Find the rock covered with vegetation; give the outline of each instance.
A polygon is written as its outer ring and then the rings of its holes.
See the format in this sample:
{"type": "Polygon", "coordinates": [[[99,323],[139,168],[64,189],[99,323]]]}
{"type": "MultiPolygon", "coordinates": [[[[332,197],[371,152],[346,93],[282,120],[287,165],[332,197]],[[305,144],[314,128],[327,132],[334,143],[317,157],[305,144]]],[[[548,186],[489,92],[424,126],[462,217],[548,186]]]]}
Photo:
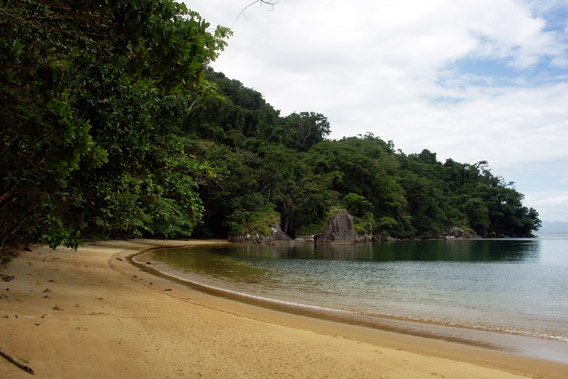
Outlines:
{"type": "Polygon", "coordinates": [[[279,223],[278,222],[274,222],[268,225],[268,229],[262,227],[262,231],[257,230],[250,233],[244,234],[229,234],[228,239],[230,242],[245,243],[265,243],[272,244],[286,242],[291,242],[292,240],[288,235],[283,232],[279,223]]]}

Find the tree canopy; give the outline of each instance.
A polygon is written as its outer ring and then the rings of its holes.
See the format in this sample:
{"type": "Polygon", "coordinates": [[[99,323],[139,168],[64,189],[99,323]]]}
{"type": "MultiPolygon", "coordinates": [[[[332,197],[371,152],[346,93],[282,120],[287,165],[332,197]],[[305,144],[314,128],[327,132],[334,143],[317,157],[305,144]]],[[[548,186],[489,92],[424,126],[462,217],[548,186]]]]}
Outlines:
{"type": "Polygon", "coordinates": [[[186,138],[199,152],[198,156],[220,175],[199,187],[199,192],[206,205],[206,218],[196,231],[203,236],[223,236],[229,233],[255,233],[253,229],[241,228],[251,219],[257,219],[268,210],[275,210],[280,214],[283,230],[291,235],[319,232],[331,211],[338,209],[346,210],[354,215],[359,233],[408,238],[439,236],[456,227],[469,229],[484,237],[497,236],[528,236],[541,225],[536,210],[522,206],[523,196],[501,178],[492,174],[486,161],[464,165],[449,159],[443,163],[438,161],[435,153],[425,149],[418,154],[407,155],[395,150],[393,141],[385,141],[371,134],[334,140],[326,139],[330,126],[324,115],[308,112],[296,113],[283,117],[254,90],[211,70],[206,71],[209,82],[217,84],[217,94],[196,106],[185,121],[186,138]]]}
{"type": "Polygon", "coordinates": [[[329,141],[330,125],[325,115],[309,111],[283,116],[263,99],[262,94],[207,67],[219,56],[232,32],[221,26],[212,31],[209,24],[197,13],[172,0],[4,1],[0,11],[0,167],[0,249],[7,244],[38,242],[75,247],[83,236],[141,235],[162,237],[217,236],[261,230],[268,221],[279,220],[290,235],[311,233],[320,229],[331,211],[344,208],[354,215],[359,233],[405,237],[438,235],[456,226],[470,228],[482,236],[527,236],[541,224],[536,211],[522,206],[523,195],[489,171],[487,163],[464,164],[453,161],[437,162],[436,154],[427,150],[409,155],[394,150],[394,144],[371,134],[329,141]]]}
{"type": "Polygon", "coordinates": [[[230,32],[223,27],[209,33],[209,25],[198,14],[171,0],[21,1],[4,1],[0,13],[0,118],[2,143],[0,147],[0,227],[3,244],[12,241],[43,241],[54,247],[58,245],[76,246],[82,234],[149,233],[168,237],[189,235],[202,216],[203,208],[197,192],[199,177],[209,175],[207,166],[197,161],[186,151],[179,137],[180,120],[197,98],[209,95],[212,88],[204,78],[205,65],[216,58],[230,32]]]}

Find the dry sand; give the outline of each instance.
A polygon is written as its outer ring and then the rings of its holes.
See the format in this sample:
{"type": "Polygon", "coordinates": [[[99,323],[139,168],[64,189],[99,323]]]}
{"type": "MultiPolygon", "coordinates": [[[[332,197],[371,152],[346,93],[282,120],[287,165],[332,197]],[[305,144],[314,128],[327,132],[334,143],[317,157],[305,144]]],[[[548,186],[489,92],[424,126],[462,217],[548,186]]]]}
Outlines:
{"type": "MultiPolygon", "coordinates": [[[[126,257],[138,251],[153,247],[211,243],[216,242],[134,240],[87,243],[76,252],[65,249],[50,250],[39,245],[15,259],[2,272],[16,277],[9,282],[0,282],[0,349],[19,359],[26,359],[40,378],[324,378],[425,378],[432,377],[465,378],[568,377],[568,366],[445,342],[386,332],[278,312],[208,295],[140,270],[127,262],[126,257]]],[[[0,378],[29,378],[28,374],[0,356],[0,378]]]]}

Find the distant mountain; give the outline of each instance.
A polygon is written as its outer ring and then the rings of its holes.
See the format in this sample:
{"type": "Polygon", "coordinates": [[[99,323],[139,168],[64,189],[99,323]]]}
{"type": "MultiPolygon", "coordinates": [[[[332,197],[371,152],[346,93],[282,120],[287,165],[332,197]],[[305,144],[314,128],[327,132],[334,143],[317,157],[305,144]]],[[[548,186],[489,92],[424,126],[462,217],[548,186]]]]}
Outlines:
{"type": "Polygon", "coordinates": [[[539,234],[558,233],[568,233],[568,222],[548,222],[544,221],[542,223],[542,227],[535,233],[539,234]]]}

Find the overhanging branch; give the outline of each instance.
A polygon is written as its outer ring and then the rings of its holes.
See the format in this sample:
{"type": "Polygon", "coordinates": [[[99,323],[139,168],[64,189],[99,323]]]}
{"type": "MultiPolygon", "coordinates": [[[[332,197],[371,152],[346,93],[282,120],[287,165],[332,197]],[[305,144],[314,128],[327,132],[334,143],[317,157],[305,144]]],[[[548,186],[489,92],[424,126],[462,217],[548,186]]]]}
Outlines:
{"type": "Polygon", "coordinates": [[[257,4],[270,6],[272,11],[274,7],[279,1],[280,0],[256,0],[254,1],[243,8],[237,17],[235,21],[235,23],[236,23],[242,15],[246,20],[247,18],[245,12],[247,9],[257,4]]]}

